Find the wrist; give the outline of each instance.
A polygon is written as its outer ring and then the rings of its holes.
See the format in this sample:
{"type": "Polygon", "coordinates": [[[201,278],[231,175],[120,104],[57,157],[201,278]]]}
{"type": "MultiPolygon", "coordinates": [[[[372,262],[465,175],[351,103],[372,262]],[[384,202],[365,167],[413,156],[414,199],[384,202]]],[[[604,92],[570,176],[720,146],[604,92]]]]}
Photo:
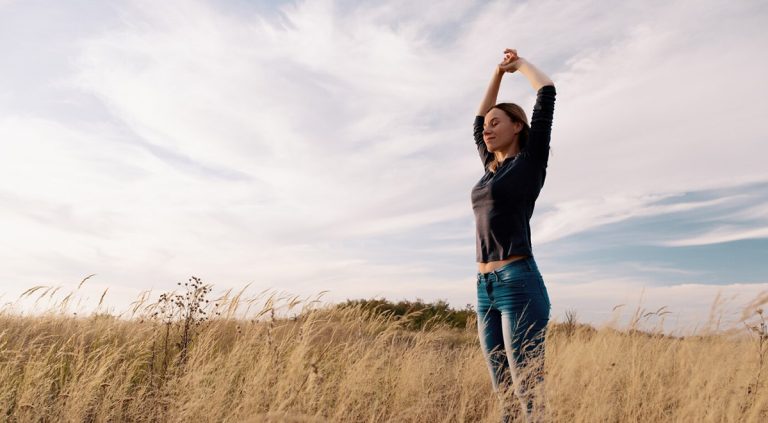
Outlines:
{"type": "Polygon", "coordinates": [[[529,62],[525,59],[521,57],[517,61],[517,69],[518,71],[525,67],[529,66],[529,62]]]}

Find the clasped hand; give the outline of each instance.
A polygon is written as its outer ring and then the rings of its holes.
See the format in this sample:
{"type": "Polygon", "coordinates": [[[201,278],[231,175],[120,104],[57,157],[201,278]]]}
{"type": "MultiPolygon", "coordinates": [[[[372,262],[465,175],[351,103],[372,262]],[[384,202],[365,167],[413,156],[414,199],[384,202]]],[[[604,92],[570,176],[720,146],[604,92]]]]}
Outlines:
{"type": "Polygon", "coordinates": [[[506,72],[513,73],[518,70],[521,63],[520,60],[521,59],[517,54],[517,50],[508,48],[504,50],[504,58],[501,63],[498,64],[498,67],[501,71],[506,72]]]}

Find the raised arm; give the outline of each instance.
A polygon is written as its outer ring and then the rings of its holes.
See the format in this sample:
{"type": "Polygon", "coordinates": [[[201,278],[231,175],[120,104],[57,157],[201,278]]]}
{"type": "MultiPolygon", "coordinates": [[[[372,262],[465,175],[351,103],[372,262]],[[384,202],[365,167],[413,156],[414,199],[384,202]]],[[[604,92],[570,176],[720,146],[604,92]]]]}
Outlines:
{"type": "MultiPolygon", "coordinates": [[[[517,58],[516,60],[500,64],[500,68],[507,72],[520,71],[528,80],[537,92],[537,98],[531,118],[528,147],[532,157],[537,160],[545,167],[547,166],[550,144],[550,138],[556,93],[553,81],[539,69],[523,58],[517,58]]],[[[507,49],[504,53],[517,55],[515,50],[507,49]]]]}
{"type": "Polygon", "coordinates": [[[499,66],[497,66],[494,70],[493,74],[488,86],[484,97],[480,105],[476,116],[484,116],[489,109],[496,104],[498,94],[502,78],[506,71],[499,66]]]}
{"type": "Polygon", "coordinates": [[[488,151],[483,138],[483,134],[484,117],[488,110],[496,104],[498,94],[502,78],[506,72],[514,72],[514,70],[508,70],[508,65],[513,62],[519,59],[515,50],[506,49],[504,59],[495,67],[484,97],[479,106],[473,125],[474,140],[481,160],[486,168],[493,159],[494,155],[488,151]]]}
{"type": "Polygon", "coordinates": [[[484,122],[484,117],[486,113],[491,107],[495,105],[502,77],[506,71],[501,69],[499,64],[494,70],[492,77],[474,120],[473,125],[473,131],[474,139],[480,159],[485,169],[493,159],[493,154],[488,151],[483,138],[484,122]]]}

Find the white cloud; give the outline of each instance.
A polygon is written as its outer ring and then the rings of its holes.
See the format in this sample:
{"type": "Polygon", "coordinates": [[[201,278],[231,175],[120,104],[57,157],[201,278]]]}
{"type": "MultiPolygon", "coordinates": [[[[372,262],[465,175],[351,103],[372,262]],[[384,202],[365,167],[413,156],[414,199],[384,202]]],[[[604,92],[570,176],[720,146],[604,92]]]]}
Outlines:
{"type": "MultiPolygon", "coordinates": [[[[729,213],[723,217],[729,220],[739,221],[750,220],[765,220],[768,216],[768,204],[764,203],[758,203],[729,213]]],[[[762,200],[755,197],[753,201],[758,202],[762,200]]]]}
{"type": "Polygon", "coordinates": [[[746,239],[761,238],[768,238],[768,227],[754,228],[746,229],[742,227],[727,226],[723,226],[699,235],[682,239],[667,241],[662,241],[661,245],[674,247],[704,245],[734,241],[746,239]]]}
{"type": "Polygon", "coordinates": [[[661,194],[646,194],[634,196],[618,193],[606,197],[581,199],[559,202],[554,210],[542,212],[532,220],[536,223],[532,230],[536,245],[555,241],[564,237],[609,224],[635,218],[684,212],[721,205],[728,204],[744,197],[743,195],[736,195],[710,200],[661,205],[653,203],[663,200],[678,197],[679,194],[669,192],[661,194]]]}
{"type": "MultiPolygon", "coordinates": [[[[753,52],[765,50],[765,38],[760,36],[765,12],[759,5],[720,1],[614,5],[608,10],[598,1],[505,3],[446,2],[437,6],[416,2],[347,5],[329,1],[298,2],[281,8],[281,22],[222,13],[213,2],[134,2],[119,5],[119,19],[84,37],[73,36],[59,66],[22,80],[34,87],[25,104],[38,105],[40,113],[13,113],[19,91],[8,88],[20,80],[0,82],[0,105],[10,112],[0,122],[0,229],[15,242],[0,245],[0,254],[15,261],[0,274],[15,289],[43,281],[74,280],[95,272],[107,283],[143,289],[184,279],[190,271],[231,286],[247,281],[288,286],[308,292],[339,287],[339,296],[391,288],[394,280],[404,292],[429,284],[440,287],[443,279],[430,276],[437,266],[394,251],[387,256],[348,244],[390,235],[423,237],[423,228],[446,224],[445,231],[430,239],[452,241],[433,249],[466,260],[471,275],[474,255],[469,191],[481,172],[470,136],[470,121],[502,48],[514,47],[554,77],[558,90],[549,173],[533,221],[534,244],[552,243],[564,236],[633,217],[692,210],[727,203],[735,198],[662,206],[652,203],[687,191],[768,178],[763,165],[765,131],[757,119],[768,111],[766,87],[754,83],[766,70],[768,60],[753,52]],[[53,92],[58,102],[46,102],[53,92]]],[[[500,97],[532,107],[533,94],[522,75],[506,75],[500,97]]],[[[52,32],[37,34],[41,43],[58,37],[52,32]]],[[[18,55],[34,63],[34,50],[18,55]]],[[[461,283],[447,284],[460,293],[461,283]]]]}

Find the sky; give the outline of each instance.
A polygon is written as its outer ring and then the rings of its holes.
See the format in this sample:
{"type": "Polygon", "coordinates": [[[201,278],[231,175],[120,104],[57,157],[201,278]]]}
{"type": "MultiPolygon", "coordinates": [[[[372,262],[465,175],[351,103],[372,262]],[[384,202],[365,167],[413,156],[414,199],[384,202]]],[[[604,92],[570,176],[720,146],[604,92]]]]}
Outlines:
{"type": "MultiPolygon", "coordinates": [[[[246,289],[255,295],[268,290],[331,302],[360,298],[443,300],[458,308],[476,303],[475,225],[469,191],[484,173],[471,135],[471,123],[503,49],[511,47],[554,79],[557,91],[548,173],[531,221],[533,253],[550,294],[553,320],[563,320],[566,311],[575,310],[581,321],[599,325],[638,309],[670,312],[646,320],[667,330],[702,326],[722,300],[721,314],[736,323],[746,305],[768,290],[768,147],[764,119],[768,112],[768,55],[768,3],[761,1],[454,1],[439,2],[387,1],[31,1],[0,1],[0,306],[27,313],[38,309],[18,296],[34,286],[60,287],[60,293],[77,289],[83,310],[91,310],[106,289],[104,307],[118,313],[147,290],[154,299],[195,275],[218,291],[246,289]]],[[[522,73],[505,74],[498,100],[516,102],[530,113],[536,94],[522,73]]]]}

